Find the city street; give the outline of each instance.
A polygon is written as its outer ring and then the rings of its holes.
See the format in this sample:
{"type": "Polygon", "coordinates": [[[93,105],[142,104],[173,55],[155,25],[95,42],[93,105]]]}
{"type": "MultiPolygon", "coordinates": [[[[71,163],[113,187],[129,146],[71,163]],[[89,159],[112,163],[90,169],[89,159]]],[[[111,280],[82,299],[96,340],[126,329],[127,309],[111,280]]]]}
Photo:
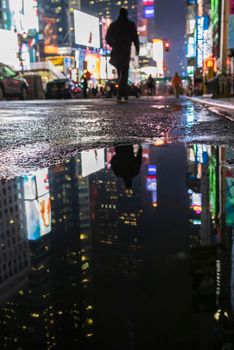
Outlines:
{"type": "Polygon", "coordinates": [[[0,167],[1,177],[18,175],[68,159],[78,151],[86,149],[106,147],[120,144],[153,142],[162,141],[168,143],[204,143],[210,145],[225,145],[233,148],[233,140],[234,126],[233,122],[221,115],[217,114],[205,107],[194,103],[184,98],[177,101],[173,98],[155,97],[146,97],[138,99],[130,99],[127,104],[123,103],[119,104],[113,99],[64,100],[20,101],[1,101],[0,106],[0,151],[1,163],[0,167]]]}

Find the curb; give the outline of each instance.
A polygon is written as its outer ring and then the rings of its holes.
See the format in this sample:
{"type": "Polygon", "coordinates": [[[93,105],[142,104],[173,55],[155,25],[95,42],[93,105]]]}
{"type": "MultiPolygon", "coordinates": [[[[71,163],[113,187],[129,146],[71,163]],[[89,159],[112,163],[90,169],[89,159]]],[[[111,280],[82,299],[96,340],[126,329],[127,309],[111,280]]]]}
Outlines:
{"type": "Polygon", "coordinates": [[[233,121],[234,121],[234,105],[229,104],[225,105],[218,103],[214,100],[215,101],[211,101],[204,99],[193,97],[186,96],[187,99],[200,104],[204,105],[208,107],[214,107],[219,113],[220,114],[228,119],[228,120],[233,121]]]}

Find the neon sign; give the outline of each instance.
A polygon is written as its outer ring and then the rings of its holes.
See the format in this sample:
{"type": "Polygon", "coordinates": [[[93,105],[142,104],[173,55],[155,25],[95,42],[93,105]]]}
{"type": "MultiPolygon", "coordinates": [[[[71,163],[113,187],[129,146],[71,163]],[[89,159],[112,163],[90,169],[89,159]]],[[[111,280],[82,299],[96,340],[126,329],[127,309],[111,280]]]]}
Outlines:
{"type": "Polygon", "coordinates": [[[147,18],[154,18],[154,6],[146,6],[144,9],[144,17],[147,18]]]}

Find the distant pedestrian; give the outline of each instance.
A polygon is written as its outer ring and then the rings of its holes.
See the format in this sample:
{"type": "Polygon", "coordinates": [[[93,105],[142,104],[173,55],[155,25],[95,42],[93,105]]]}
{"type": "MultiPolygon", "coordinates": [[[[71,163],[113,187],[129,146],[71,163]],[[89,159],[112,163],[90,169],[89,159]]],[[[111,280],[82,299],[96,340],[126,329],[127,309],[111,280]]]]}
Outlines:
{"type": "Polygon", "coordinates": [[[84,98],[88,98],[87,97],[88,81],[86,76],[84,75],[83,75],[81,80],[82,84],[83,96],[84,98]]]}
{"type": "Polygon", "coordinates": [[[182,81],[180,77],[177,72],[176,72],[172,80],[172,86],[174,90],[175,97],[178,98],[179,98],[180,91],[182,88],[182,81]]]}
{"type": "Polygon", "coordinates": [[[147,80],[147,83],[148,95],[152,96],[155,95],[155,80],[153,79],[151,74],[150,74],[147,80]]]}
{"type": "Polygon", "coordinates": [[[121,8],[118,19],[112,23],[109,27],[106,37],[107,44],[112,47],[111,57],[110,62],[117,70],[118,74],[119,85],[118,94],[118,99],[119,101],[123,96],[127,101],[128,97],[128,90],[127,86],[129,67],[131,48],[132,43],[134,43],[136,50],[136,54],[139,55],[139,40],[137,32],[136,26],[133,22],[128,19],[128,13],[125,8],[121,8]]]}

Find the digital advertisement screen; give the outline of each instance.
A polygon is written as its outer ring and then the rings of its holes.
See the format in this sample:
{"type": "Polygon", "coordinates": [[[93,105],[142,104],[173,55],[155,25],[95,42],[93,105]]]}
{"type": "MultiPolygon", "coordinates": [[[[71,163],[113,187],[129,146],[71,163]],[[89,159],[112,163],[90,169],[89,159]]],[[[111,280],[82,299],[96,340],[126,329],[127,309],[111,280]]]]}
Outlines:
{"type": "Polygon", "coordinates": [[[87,47],[100,48],[100,33],[99,18],[76,10],[74,12],[75,34],[75,42],[78,46],[79,45],[87,47]]]}
{"type": "Polygon", "coordinates": [[[97,149],[93,150],[83,151],[81,153],[81,162],[82,176],[85,177],[102,169],[104,169],[105,165],[104,149],[97,149]]]}
{"type": "Polygon", "coordinates": [[[47,234],[51,231],[51,205],[49,187],[49,182],[48,169],[46,168],[36,172],[36,173],[32,175],[23,176],[24,197],[25,213],[27,233],[27,238],[30,240],[35,240],[47,234]]]}
{"type": "Polygon", "coordinates": [[[47,54],[57,54],[58,52],[58,44],[57,27],[57,23],[56,19],[44,16],[43,18],[44,26],[43,30],[44,40],[44,53],[47,54]]]}

